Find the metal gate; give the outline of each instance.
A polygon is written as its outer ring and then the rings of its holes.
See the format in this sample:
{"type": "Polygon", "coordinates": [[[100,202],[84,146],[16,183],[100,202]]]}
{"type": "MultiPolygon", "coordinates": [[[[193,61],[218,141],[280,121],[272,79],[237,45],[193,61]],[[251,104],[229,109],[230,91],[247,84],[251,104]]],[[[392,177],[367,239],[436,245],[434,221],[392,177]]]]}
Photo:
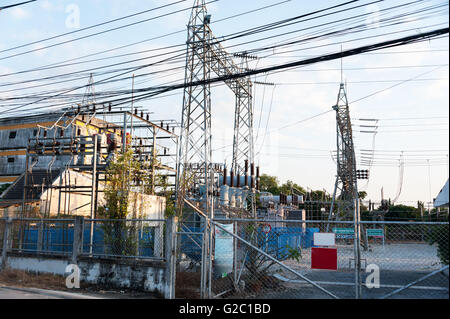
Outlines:
{"type": "MultiPolygon", "coordinates": [[[[354,232],[354,221],[302,221],[238,219],[217,219],[211,222],[213,236],[211,253],[206,257],[211,259],[211,280],[206,282],[211,293],[204,298],[261,299],[305,299],[340,298],[344,299],[365,298],[448,298],[448,265],[442,261],[446,253],[448,258],[448,223],[363,222],[360,223],[358,241],[354,232]],[[312,269],[312,253],[314,249],[313,236],[316,232],[333,232],[336,236],[336,269],[323,270],[312,269]],[[358,242],[360,253],[355,248],[358,242]],[[360,269],[354,268],[359,264],[360,269]]],[[[182,240],[180,252],[181,276],[176,277],[178,290],[189,290],[188,296],[181,294],[176,297],[200,298],[202,282],[202,261],[205,218],[196,226],[185,223],[179,227],[178,238],[182,240]]]]}

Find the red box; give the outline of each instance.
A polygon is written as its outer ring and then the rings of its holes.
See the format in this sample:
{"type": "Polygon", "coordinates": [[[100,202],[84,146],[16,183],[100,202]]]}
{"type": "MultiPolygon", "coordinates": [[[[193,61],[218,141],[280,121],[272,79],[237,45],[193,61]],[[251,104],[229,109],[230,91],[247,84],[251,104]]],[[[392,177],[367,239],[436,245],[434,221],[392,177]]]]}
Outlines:
{"type": "Polygon", "coordinates": [[[311,269],[337,270],[337,248],[329,248],[311,247],[311,269]]]}

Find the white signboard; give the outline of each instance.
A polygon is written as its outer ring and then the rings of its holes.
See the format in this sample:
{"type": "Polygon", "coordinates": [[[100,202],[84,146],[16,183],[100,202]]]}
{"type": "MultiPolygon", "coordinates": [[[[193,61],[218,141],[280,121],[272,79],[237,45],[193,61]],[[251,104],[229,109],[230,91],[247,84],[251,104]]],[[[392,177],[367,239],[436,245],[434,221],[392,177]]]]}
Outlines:
{"type": "MultiPolygon", "coordinates": [[[[219,273],[223,277],[232,272],[233,268],[233,258],[234,254],[233,245],[233,237],[228,233],[217,227],[215,227],[215,264],[216,272],[219,273]]],[[[221,224],[220,226],[224,227],[229,232],[233,233],[233,224],[229,224],[225,225],[221,224]]]]}
{"type": "Polygon", "coordinates": [[[333,233],[320,233],[316,232],[313,236],[314,236],[314,246],[335,246],[335,234],[333,233]]]}

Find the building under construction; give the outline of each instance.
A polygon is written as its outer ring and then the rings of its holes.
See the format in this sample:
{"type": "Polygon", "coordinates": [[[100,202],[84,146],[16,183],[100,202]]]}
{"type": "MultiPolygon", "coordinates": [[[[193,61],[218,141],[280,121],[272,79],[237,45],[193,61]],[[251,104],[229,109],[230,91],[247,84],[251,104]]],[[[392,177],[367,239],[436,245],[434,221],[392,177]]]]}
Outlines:
{"type": "Polygon", "coordinates": [[[148,176],[146,185],[136,180],[132,186],[132,198],[129,210],[129,217],[143,217],[162,218],[164,214],[166,197],[156,195],[175,186],[175,175],[177,138],[174,121],[161,121],[157,124],[150,121],[149,115],[135,110],[113,111],[110,106],[101,106],[103,111],[97,112],[95,103],[85,106],[78,106],[57,114],[46,114],[17,118],[5,118],[0,121],[0,174],[1,182],[10,184],[0,197],[0,206],[9,216],[38,217],[43,218],[79,215],[95,218],[99,207],[104,204],[103,192],[105,185],[108,166],[115,159],[118,150],[124,151],[132,148],[134,160],[139,162],[148,176]]]}

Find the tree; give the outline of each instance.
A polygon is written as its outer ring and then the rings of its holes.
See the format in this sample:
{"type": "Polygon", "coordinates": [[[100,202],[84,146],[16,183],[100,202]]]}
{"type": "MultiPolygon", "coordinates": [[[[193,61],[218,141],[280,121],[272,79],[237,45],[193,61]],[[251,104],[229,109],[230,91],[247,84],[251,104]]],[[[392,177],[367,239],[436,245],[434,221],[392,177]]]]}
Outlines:
{"type": "Polygon", "coordinates": [[[362,200],[364,200],[367,196],[368,195],[366,191],[362,191],[358,192],[358,197],[362,200]]]}
{"type": "Polygon", "coordinates": [[[310,199],[314,201],[330,201],[331,199],[332,198],[323,191],[321,190],[310,191],[310,199]]]}
{"type": "Polygon", "coordinates": [[[278,195],[281,193],[286,194],[290,194],[294,191],[305,193],[306,192],[303,187],[297,184],[290,180],[280,186],[278,178],[275,176],[271,176],[264,173],[260,178],[260,187],[261,191],[265,192],[269,192],[274,195],[278,195]]]}
{"type": "Polygon", "coordinates": [[[115,160],[111,161],[106,171],[106,178],[107,182],[104,190],[105,206],[99,207],[98,212],[101,217],[106,219],[115,220],[110,222],[105,222],[102,226],[105,244],[111,254],[118,255],[135,255],[137,246],[136,226],[133,223],[129,224],[124,220],[127,218],[128,212],[130,193],[132,192],[133,184],[141,184],[142,180],[141,167],[140,162],[135,160],[131,149],[124,153],[118,154],[115,160]]]}
{"type": "Polygon", "coordinates": [[[106,171],[106,178],[107,182],[104,190],[105,204],[104,209],[99,209],[99,214],[108,219],[125,219],[128,214],[129,195],[132,190],[133,181],[139,181],[143,178],[140,173],[141,165],[139,161],[134,160],[133,153],[130,149],[127,153],[119,154],[115,160],[110,163],[106,171]]]}
{"type": "Polygon", "coordinates": [[[260,176],[260,183],[259,181],[261,191],[268,192],[273,193],[271,194],[277,195],[280,193],[279,188],[279,182],[276,176],[270,176],[266,174],[264,174],[260,176]]]}
{"type": "MultiPolygon", "coordinates": [[[[387,215],[386,213],[386,218],[387,218],[395,220],[414,219],[418,219],[421,217],[420,210],[417,208],[412,206],[400,205],[390,205],[389,208],[387,215]]],[[[377,209],[380,211],[383,209],[379,208],[377,209]]]]}
{"type": "Polygon", "coordinates": [[[437,244],[438,249],[437,250],[437,254],[441,261],[445,265],[449,265],[449,225],[438,225],[427,235],[427,240],[430,245],[437,244]]]}

